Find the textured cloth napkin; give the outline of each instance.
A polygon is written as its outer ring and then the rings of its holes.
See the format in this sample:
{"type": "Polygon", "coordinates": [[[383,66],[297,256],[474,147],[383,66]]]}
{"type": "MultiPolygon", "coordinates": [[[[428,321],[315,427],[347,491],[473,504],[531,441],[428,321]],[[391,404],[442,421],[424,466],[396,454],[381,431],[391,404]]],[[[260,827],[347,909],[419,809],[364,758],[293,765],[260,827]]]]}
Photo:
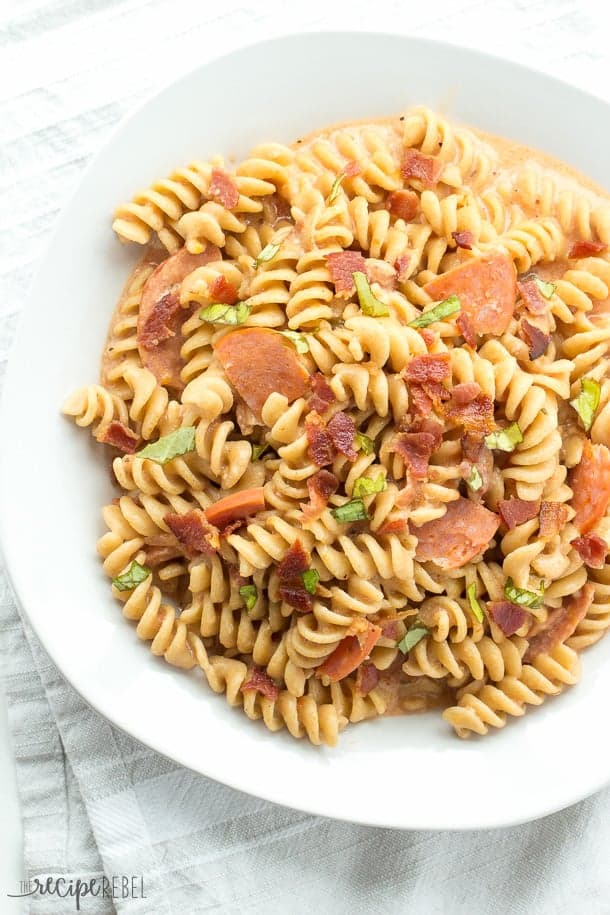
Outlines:
{"type": "MultiPolygon", "coordinates": [[[[88,913],[200,913],[366,913],[378,911],[452,915],[531,913],[546,915],[610,913],[610,790],[533,824],[483,833],[400,832],[345,824],[284,809],[237,792],[181,768],[119,733],[88,707],[65,682],[19,614],[5,580],[0,579],[0,647],[24,825],[25,870],[28,878],[142,875],[146,899],[82,900],[81,910],[88,913]]],[[[332,5],[320,0],[292,6],[280,0],[211,3],[200,0],[12,0],[0,15],[0,122],[2,126],[0,248],[3,293],[0,297],[0,381],[19,308],[57,212],[87,161],[120,117],[147,92],[208,56],[272,34],[327,27],[370,28],[443,38],[519,59],[610,97],[605,3],[579,0],[437,0],[431,4],[360,0],[332,5]]],[[[73,901],[33,895],[27,911],[49,915],[74,911],[73,901]]],[[[471,785],[456,785],[454,790],[477,792],[475,772],[471,785]]]]}

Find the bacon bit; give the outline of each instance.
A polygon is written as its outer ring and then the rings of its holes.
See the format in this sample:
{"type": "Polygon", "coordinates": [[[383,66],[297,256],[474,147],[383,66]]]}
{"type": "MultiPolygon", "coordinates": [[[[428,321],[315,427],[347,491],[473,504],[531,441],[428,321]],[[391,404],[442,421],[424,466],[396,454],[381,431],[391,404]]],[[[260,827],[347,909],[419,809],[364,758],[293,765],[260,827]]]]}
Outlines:
{"type": "Polygon", "coordinates": [[[335,455],[332,439],[322,419],[314,414],[306,420],[305,427],[309,445],[308,450],[315,464],[320,467],[327,465],[332,463],[335,455]]]}
{"type": "Polygon", "coordinates": [[[606,250],[608,246],[604,243],[587,240],[581,240],[573,243],[568,253],[568,258],[580,258],[598,254],[606,250]]]}
{"type": "Polygon", "coordinates": [[[382,632],[380,627],[366,621],[366,630],[357,635],[350,635],[344,638],[316,671],[317,676],[326,677],[332,682],[336,682],[346,677],[355,670],[368,655],[380,637],[382,632]]]}
{"type": "Polygon", "coordinates": [[[357,669],[355,689],[358,694],[363,696],[367,695],[378,685],[379,679],[379,672],[373,663],[363,663],[357,669]]]}
{"type": "Polygon", "coordinates": [[[389,194],[386,200],[386,209],[394,216],[398,219],[402,219],[406,222],[412,222],[415,218],[419,210],[419,196],[413,191],[404,189],[395,191],[389,194]]]}
{"type": "MultiPolygon", "coordinates": [[[[428,393],[430,385],[425,386],[414,383],[409,386],[409,390],[413,413],[423,417],[427,417],[431,414],[434,404],[439,401],[438,396],[433,398],[428,393]]],[[[443,386],[438,385],[434,388],[439,388],[443,386]]],[[[434,393],[437,394],[439,392],[435,389],[434,393]]]]}
{"type": "Polygon", "coordinates": [[[328,424],[327,431],[336,450],[345,456],[350,462],[354,462],[357,458],[357,453],[354,447],[354,441],[356,430],[354,422],[350,416],[343,412],[336,413],[328,424]]]}
{"type": "Polygon", "coordinates": [[[426,155],[415,149],[410,148],[405,151],[401,165],[401,173],[403,178],[408,179],[415,178],[420,180],[425,188],[431,189],[436,186],[443,168],[443,163],[439,159],[426,155]]]}
{"type": "Polygon", "coordinates": [[[525,306],[532,315],[541,315],[546,313],[549,307],[549,302],[542,295],[537,283],[534,279],[521,280],[516,283],[523,302],[525,306]]]}
{"type": "Polygon", "coordinates": [[[301,574],[309,568],[311,560],[310,554],[303,547],[298,538],[289,548],[278,566],[278,577],[283,581],[289,581],[293,579],[298,579],[301,574]]]}
{"type": "Polygon", "coordinates": [[[324,375],[318,372],[310,376],[309,383],[313,392],[308,401],[311,410],[315,411],[320,414],[325,412],[328,408],[336,399],[332,390],[328,384],[324,375]]]}
{"type": "Polygon", "coordinates": [[[474,464],[478,462],[484,449],[488,450],[485,445],[481,436],[468,432],[461,438],[462,454],[464,459],[474,464]]]}
{"type": "Polygon", "coordinates": [[[362,171],[360,164],[355,160],[348,160],[343,169],[343,173],[347,178],[358,176],[362,171]]]}
{"type": "Polygon", "coordinates": [[[408,433],[400,433],[393,439],[390,449],[400,455],[414,478],[419,479],[425,479],[428,474],[428,468],[430,457],[435,448],[435,436],[427,432],[412,432],[408,433]]]}
{"type": "Polygon", "coordinates": [[[230,524],[237,520],[241,520],[266,509],[266,504],[263,486],[240,490],[220,499],[205,509],[205,516],[210,523],[223,530],[230,524]]]}
{"type": "Polygon", "coordinates": [[[350,295],[354,290],[353,272],[366,272],[366,266],[364,257],[360,252],[352,251],[342,251],[329,254],[325,257],[337,295],[350,295]]]}
{"type": "Polygon", "coordinates": [[[449,408],[454,407],[460,407],[465,406],[473,402],[482,392],[480,386],[477,382],[465,382],[457,385],[452,388],[449,408]]]}
{"type": "Polygon", "coordinates": [[[450,393],[441,382],[450,376],[449,354],[444,354],[434,355],[428,354],[414,357],[403,372],[408,384],[414,411],[423,416],[429,416],[433,406],[439,407],[442,401],[450,398],[450,393]]]}
{"type": "Polygon", "coordinates": [[[576,513],[573,521],[579,532],[583,534],[589,532],[603,516],[610,502],[610,452],[607,447],[601,444],[593,445],[588,439],[584,446],[583,453],[580,463],[573,469],[569,483],[573,491],[572,506],[576,513]]]}
{"type": "Polygon", "coordinates": [[[486,494],[488,491],[492,480],[494,467],[494,460],[493,453],[481,442],[479,453],[475,462],[463,461],[460,467],[460,472],[464,480],[468,481],[470,479],[473,467],[476,467],[481,479],[481,486],[474,494],[474,498],[478,499],[486,494]]]}
{"type": "Polygon", "coordinates": [[[456,319],[456,324],[461,334],[468,346],[475,349],[477,344],[477,339],[473,324],[470,318],[466,312],[460,312],[456,319]]]}
{"type": "Polygon", "coordinates": [[[418,332],[426,344],[428,349],[433,345],[436,339],[436,332],[429,328],[418,328],[418,332]]]}
{"type": "Polygon", "coordinates": [[[365,259],[365,271],[370,282],[376,283],[383,288],[388,289],[395,289],[397,284],[397,274],[395,268],[385,262],[372,258],[365,259]]]}
{"type": "Polygon", "coordinates": [[[560,502],[542,501],[540,510],[539,535],[544,539],[550,538],[561,532],[567,521],[568,515],[568,507],[560,502]]]}
{"type": "Polygon", "coordinates": [[[323,510],[327,505],[330,497],[338,490],[339,482],[333,473],[326,470],[320,470],[306,481],[310,499],[310,505],[301,504],[301,508],[303,512],[304,516],[307,520],[314,520],[319,517],[323,510]]]}
{"type": "Polygon", "coordinates": [[[211,179],[209,187],[209,196],[216,198],[226,209],[232,209],[238,204],[239,198],[239,191],[232,177],[223,170],[218,168],[213,168],[211,174],[211,179]]]}
{"type": "Polygon", "coordinates": [[[583,560],[586,565],[591,568],[600,569],[604,567],[605,562],[605,558],[608,552],[608,546],[604,540],[598,535],[594,533],[590,533],[573,539],[570,543],[583,560]]]}
{"type": "Polygon", "coordinates": [[[550,342],[550,336],[525,319],[521,319],[519,331],[519,335],[529,348],[529,359],[533,360],[543,355],[546,351],[550,342]]]}
{"type": "Polygon", "coordinates": [[[261,668],[257,666],[253,666],[248,669],[247,677],[240,688],[241,692],[256,691],[260,693],[273,702],[279,698],[279,688],[267,673],[261,668]]]}
{"type": "Polygon", "coordinates": [[[404,516],[396,517],[385,522],[378,528],[377,533],[379,535],[398,533],[405,533],[409,528],[409,521],[408,516],[404,516]]]}
{"type": "Polygon", "coordinates": [[[139,438],[136,433],[119,421],[113,421],[99,431],[96,437],[99,443],[108,444],[127,454],[134,454],[139,438]]]}
{"type": "Polygon", "coordinates": [[[505,636],[510,637],[522,627],[530,615],[528,612],[518,605],[506,600],[487,602],[487,612],[491,618],[501,630],[505,636]]]}
{"type": "Polygon", "coordinates": [[[204,512],[199,509],[195,509],[183,514],[170,512],[165,514],[164,521],[179,542],[186,557],[192,559],[202,554],[207,555],[213,555],[218,549],[220,545],[220,538],[218,529],[208,521],[204,512]]]}
{"type": "Polygon", "coordinates": [[[474,242],[474,238],[473,233],[469,230],[463,230],[461,231],[453,231],[451,234],[455,242],[457,247],[468,250],[471,250],[474,242]]]}
{"type": "Polygon", "coordinates": [[[163,563],[175,559],[182,555],[181,550],[176,546],[152,546],[146,549],[146,565],[151,568],[155,569],[163,563]]]}
{"type": "Polygon", "coordinates": [[[485,434],[491,432],[495,426],[494,417],[494,403],[491,397],[480,392],[471,402],[462,404],[449,402],[446,414],[448,418],[463,425],[467,432],[481,434],[485,434]]]}
{"type": "Polygon", "coordinates": [[[586,583],[582,589],[566,600],[563,606],[549,614],[543,626],[531,640],[523,659],[523,663],[530,663],[541,654],[547,653],[557,645],[562,643],[573,634],[581,620],[585,617],[594,597],[594,586],[590,583],[586,583]]]}
{"type": "Polygon", "coordinates": [[[539,500],[534,500],[510,499],[508,500],[499,500],[498,505],[498,510],[501,517],[506,526],[510,530],[538,516],[541,507],[539,500]]]}
{"type": "Polygon", "coordinates": [[[209,294],[210,298],[214,303],[218,303],[230,305],[234,305],[238,299],[238,293],[234,286],[228,282],[224,275],[218,275],[210,286],[209,294]]]}
{"type": "Polygon", "coordinates": [[[148,350],[158,347],[160,343],[175,336],[179,328],[176,324],[176,317],[182,310],[178,296],[172,293],[166,293],[155,303],[151,312],[144,324],[139,334],[139,343],[148,350]]]}
{"type": "Polygon", "coordinates": [[[442,424],[433,419],[419,418],[403,431],[415,433],[427,433],[433,437],[434,443],[433,452],[437,450],[442,443],[444,428],[442,424]]]}
{"type": "Polygon", "coordinates": [[[305,588],[304,584],[298,580],[284,583],[280,585],[279,589],[280,597],[290,606],[302,613],[307,613],[312,611],[313,607],[313,601],[312,596],[305,588]]]}
{"type": "Polygon", "coordinates": [[[405,252],[396,259],[394,266],[397,272],[399,282],[407,279],[410,274],[412,263],[412,254],[405,252]]]}
{"type": "Polygon", "coordinates": [[[221,538],[226,538],[239,529],[247,524],[246,518],[242,518],[229,522],[220,530],[220,534],[221,538]]]}
{"type": "Polygon", "coordinates": [[[448,503],[445,515],[419,526],[411,525],[411,532],[418,540],[416,551],[416,558],[421,561],[434,561],[441,569],[458,569],[487,548],[501,521],[498,516],[483,506],[462,497],[448,503]]]}
{"type": "Polygon", "coordinates": [[[397,619],[381,624],[382,632],[382,636],[390,640],[397,641],[399,633],[398,623],[397,619]]]}

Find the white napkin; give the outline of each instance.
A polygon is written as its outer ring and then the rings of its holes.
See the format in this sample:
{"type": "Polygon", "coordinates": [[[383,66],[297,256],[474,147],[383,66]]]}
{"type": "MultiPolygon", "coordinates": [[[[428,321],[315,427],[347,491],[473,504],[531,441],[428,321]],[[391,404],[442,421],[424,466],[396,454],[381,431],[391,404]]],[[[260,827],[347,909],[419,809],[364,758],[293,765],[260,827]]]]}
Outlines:
{"type": "MultiPolygon", "coordinates": [[[[344,824],[291,811],[233,791],[179,767],[118,732],[86,706],[62,678],[18,613],[4,579],[0,579],[0,646],[24,824],[26,874],[30,879],[63,876],[84,881],[110,875],[144,878],[130,898],[81,900],[85,913],[292,913],[334,913],[406,912],[424,915],[498,912],[549,915],[610,913],[610,875],[606,861],[610,838],[610,794],[608,790],[561,813],[521,827],[477,833],[398,832],[344,824]]],[[[474,45],[536,65],[610,97],[604,4],[586,0],[504,0],[493,5],[474,0],[437,0],[432,4],[356,0],[331,6],[326,0],[290,5],[280,0],[208,3],[203,0],[14,0],[0,31],[4,65],[0,88],[0,120],[3,130],[1,186],[5,214],[1,217],[0,381],[18,310],[58,209],[91,153],[95,151],[119,117],[148,91],[202,60],[202,56],[280,32],[326,27],[404,31],[474,45]]],[[[44,915],[74,911],[74,901],[32,895],[28,911],[44,915]]],[[[454,789],[477,793],[475,772],[471,783],[454,789]]],[[[516,778],[528,778],[526,760],[516,778]]]]}

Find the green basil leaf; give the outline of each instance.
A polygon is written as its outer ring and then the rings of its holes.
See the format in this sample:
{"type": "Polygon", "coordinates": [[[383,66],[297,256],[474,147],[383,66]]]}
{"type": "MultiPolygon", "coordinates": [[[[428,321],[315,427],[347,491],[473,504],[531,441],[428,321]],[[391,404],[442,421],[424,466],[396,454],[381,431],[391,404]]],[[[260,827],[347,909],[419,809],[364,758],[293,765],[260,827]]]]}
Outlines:
{"type": "Polygon", "coordinates": [[[309,594],[314,595],[320,578],[319,573],[314,569],[309,569],[301,573],[301,578],[306,589],[309,594]]]}
{"type": "Polygon", "coordinates": [[[253,261],[253,266],[255,270],[263,263],[269,262],[275,258],[279,251],[281,246],[279,243],[275,244],[269,243],[262,249],[260,253],[253,261]]]}
{"type": "Polygon", "coordinates": [[[246,321],[250,314],[251,306],[244,302],[240,302],[235,305],[229,305],[218,303],[210,305],[201,309],[199,315],[199,320],[209,323],[234,326],[242,324],[246,321]]]}
{"type": "Polygon", "coordinates": [[[303,354],[309,352],[309,345],[305,334],[289,330],[279,331],[284,336],[293,344],[298,354],[303,354]]]}
{"type": "Polygon", "coordinates": [[[404,637],[397,643],[397,648],[405,655],[423,639],[429,634],[429,629],[421,623],[417,621],[407,630],[404,637]]]}
{"type": "Polygon", "coordinates": [[[556,284],[549,282],[547,282],[538,277],[539,276],[534,275],[534,279],[537,286],[543,296],[547,299],[551,299],[554,293],[556,288],[556,284]]]}
{"type": "Polygon", "coordinates": [[[519,425],[514,422],[506,428],[497,430],[487,435],[484,440],[488,448],[505,452],[512,452],[518,444],[523,441],[523,436],[519,425]]]}
{"type": "Polygon", "coordinates": [[[328,198],[328,204],[333,203],[338,196],[340,191],[341,185],[346,176],[346,173],[342,173],[337,176],[333,182],[328,198]]]}
{"type": "Polygon", "coordinates": [[[592,426],[595,413],[600,403],[601,387],[597,381],[591,378],[585,377],[581,379],[581,390],[578,397],[570,402],[571,406],[575,409],[582,421],[584,427],[587,432],[592,426]]]}
{"type": "Polygon", "coordinates": [[[366,274],[359,271],[353,272],[353,277],[361,309],[364,314],[368,316],[385,316],[389,315],[389,310],[387,306],[376,298],[373,294],[366,274]]]}
{"type": "Polygon", "coordinates": [[[358,478],[355,482],[353,489],[353,497],[362,497],[377,493],[384,492],[387,488],[387,482],[383,473],[380,473],[375,480],[365,477],[358,478]]]}
{"type": "Polygon", "coordinates": [[[342,523],[346,523],[363,520],[368,520],[369,516],[362,499],[355,498],[344,505],[331,510],[331,515],[338,521],[342,523]]]}
{"type": "Polygon", "coordinates": [[[138,457],[149,459],[161,464],[164,464],[178,456],[195,451],[195,442],[196,430],[194,426],[180,428],[160,438],[155,442],[149,444],[137,453],[138,457]]]}
{"type": "Polygon", "coordinates": [[[374,440],[362,433],[356,431],[356,443],[360,451],[362,451],[364,455],[369,455],[373,453],[375,449],[375,445],[374,440]]]}
{"type": "Polygon", "coordinates": [[[514,583],[512,578],[508,578],[505,584],[504,593],[507,599],[513,603],[533,609],[537,609],[541,607],[543,602],[543,594],[519,588],[514,583]]]}
{"type": "Polygon", "coordinates": [[[481,606],[476,596],[476,583],[473,582],[467,587],[466,591],[472,613],[478,621],[482,623],[484,620],[484,614],[481,606]]]}
{"type": "Polygon", "coordinates": [[[267,443],[263,443],[261,444],[255,444],[251,446],[252,450],[251,461],[259,460],[262,456],[271,446],[267,443]]]}
{"type": "Polygon", "coordinates": [[[257,586],[253,585],[246,585],[239,588],[239,594],[243,599],[247,610],[252,610],[256,604],[258,599],[258,595],[257,586]]]}
{"type": "Polygon", "coordinates": [[[476,465],[473,465],[471,468],[470,473],[466,481],[469,488],[474,492],[475,492],[481,489],[483,485],[483,480],[479,471],[476,465]]]}
{"type": "Polygon", "coordinates": [[[148,567],[140,565],[135,559],[126,571],[112,580],[112,585],[119,591],[125,591],[134,589],[139,584],[148,578],[152,573],[148,567]]]}
{"type": "Polygon", "coordinates": [[[431,324],[458,313],[461,309],[460,298],[456,295],[452,295],[442,301],[410,322],[408,326],[418,328],[424,328],[431,324]]]}

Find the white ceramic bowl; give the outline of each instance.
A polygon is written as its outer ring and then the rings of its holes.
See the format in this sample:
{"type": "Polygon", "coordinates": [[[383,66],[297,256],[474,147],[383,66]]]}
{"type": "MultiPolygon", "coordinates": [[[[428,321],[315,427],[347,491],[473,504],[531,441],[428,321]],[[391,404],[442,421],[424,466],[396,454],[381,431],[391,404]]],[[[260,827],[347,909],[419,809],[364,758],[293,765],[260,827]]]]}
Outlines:
{"type": "Polygon", "coordinates": [[[460,742],[437,713],[379,720],[347,728],[337,749],[316,749],[283,733],[272,735],[209,691],[200,674],[187,675],[152,657],[112,598],[94,549],[102,528],[99,508],[115,494],[101,453],[88,436],[59,415],[61,402],[73,387],[97,380],[99,358],[113,306],[138,251],[118,244],[110,229],[113,206],[182,163],[216,153],[240,156],[263,140],[288,141],[332,122],[392,114],[409,105],[424,103],[464,122],[539,147],[565,159],[603,184],[608,167],[603,145],[588,141],[610,117],[607,104],[533,71],[467,50],[405,37],[355,33],[293,35],[250,47],[204,65],[158,93],[124,122],[88,169],[74,198],[64,212],[23,314],[5,386],[1,486],[3,550],[15,592],[45,647],[67,679],[92,706],[129,734],[186,766],[239,789],[303,810],[369,824],[406,828],[468,828],[506,825],[534,818],[571,804],[610,780],[610,662],[610,638],[585,654],[582,683],[485,739],[460,742]]]}

